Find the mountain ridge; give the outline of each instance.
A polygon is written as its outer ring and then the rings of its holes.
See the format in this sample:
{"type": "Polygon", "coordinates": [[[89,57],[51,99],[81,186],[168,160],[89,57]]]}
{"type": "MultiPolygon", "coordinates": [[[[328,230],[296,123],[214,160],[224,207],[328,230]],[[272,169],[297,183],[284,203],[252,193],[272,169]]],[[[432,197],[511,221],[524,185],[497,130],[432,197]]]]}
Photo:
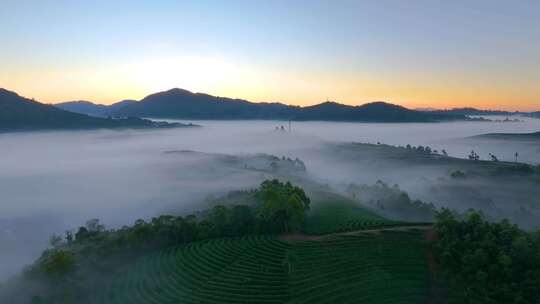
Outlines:
{"type": "Polygon", "coordinates": [[[411,110],[401,106],[379,101],[357,106],[347,105],[329,101],[314,105],[304,107],[289,105],[277,102],[254,103],[246,100],[215,96],[203,93],[193,93],[184,89],[174,88],[169,90],[150,94],[138,102],[133,103],[111,113],[115,116],[133,116],[142,117],[188,119],[230,119],[234,120],[247,119],[289,120],[308,121],[318,120],[325,121],[386,122],[434,122],[446,120],[466,120],[467,116],[444,113],[427,113],[411,110]]]}
{"type": "Polygon", "coordinates": [[[132,103],[137,102],[136,100],[130,100],[126,99],[109,105],[100,104],[89,101],[82,100],[76,101],[70,101],[53,104],[55,107],[72,112],[98,117],[107,117],[113,112],[121,108],[122,107],[132,103]]]}
{"type": "Polygon", "coordinates": [[[182,124],[171,124],[156,122],[144,119],[132,117],[121,119],[117,119],[93,117],[88,115],[67,111],[51,105],[40,103],[34,100],[23,97],[12,91],[6,89],[0,88],[0,132],[5,131],[51,130],[59,129],[64,130],[96,129],[101,128],[143,128],[166,127],[180,126],[182,124]]]}
{"type": "Polygon", "coordinates": [[[472,107],[458,107],[450,109],[431,109],[424,112],[440,113],[455,114],[471,116],[482,115],[504,116],[524,114],[526,112],[514,111],[515,112],[509,111],[499,110],[483,109],[479,109],[472,107]]]}

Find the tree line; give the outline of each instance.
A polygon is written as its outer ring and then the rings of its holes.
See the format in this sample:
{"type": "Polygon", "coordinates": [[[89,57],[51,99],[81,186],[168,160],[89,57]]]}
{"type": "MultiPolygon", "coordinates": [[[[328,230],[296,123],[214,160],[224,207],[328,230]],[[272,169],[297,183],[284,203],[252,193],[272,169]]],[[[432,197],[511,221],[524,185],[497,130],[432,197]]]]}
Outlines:
{"type": "Polygon", "coordinates": [[[436,215],[437,221],[434,227],[437,238],[434,244],[434,250],[437,261],[443,270],[450,285],[451,298],[454,303],[498,303],[513,304],[537,303],[540,298],[540,231],[528,232],[520,229],[506,220],[494,223],[487,221],[481,213],[472,211],[466,215],[461,216],[447,209],[443,209],[436,215]]]}

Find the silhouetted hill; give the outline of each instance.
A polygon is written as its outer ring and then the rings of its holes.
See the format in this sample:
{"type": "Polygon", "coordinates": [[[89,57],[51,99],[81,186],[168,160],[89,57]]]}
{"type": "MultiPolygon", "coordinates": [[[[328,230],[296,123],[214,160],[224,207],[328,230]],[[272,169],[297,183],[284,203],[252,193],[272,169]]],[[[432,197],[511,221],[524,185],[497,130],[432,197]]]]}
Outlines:
{"type": "Polygon", "coordinates": [[[138,102],[135,100],[123,100],[119,102],[117,102],[108,106],[106,106],[107,108],[106,114],[109,115],[113,115],[111,114],[126,106],[138,102]]]}
{"type": "Polygon", "coordinates": [[[437,120],[435,116],[412,110],[407,109],[403,107],[383,102],[376,102],[370,103],[360,106],[350,106],[332,102],[327,102],[317,105],[303,108],[298,114],[296,118],[299,120],[322,120],[345,121],[387,122],[428,122],[437,120]]]}
{"type": "Polygon", "coordinates": [[[56,107],[68,111],[72,112],[77,113],[100,117],[104,115],[108,108],[106,105],[97,104],[87,101],[71,101],[69,102],[64,102],[53,105],[56,107]]]}
{"type": "Polygon", "coordinates": [[[294,116],[297,107],[292,107],[277,103],[253,103],[243,100],[218,97],[200,93],[193,93],[186,90],[178,89],[173,89],[149,95],[140,101],[126,106],[115,112],[115,115],[124,116],[153,117],[176,118],[205,119],[288,119],[294,116]]]}
{"type": "Polygon", "coordinates": [[[125,100],[109,105],[96,104],[88,101],[77,101],[65,102],[54,104],[54,106],[68,111],[98,117],[106,117],[111,115],[120,109],[125,106],[137,102],[134,100],[125,100]]]}
{"type": "Polygon", "coordinates": [[[40,103],[20,96],[13,92],[0,88],[0,131],[34,130],[55,129],[80,129],[103,128],[131,128],[135,127],[139,128],[177,126],[173,124],[158,123],[143,119],[137,118],[115,119],[108,119],[93,117],[87,115],[70,112],[53,106],[40,103]]]}
{"type": "Polygon", "coordinates": [[[526,116],[536,118],[540,118],[540,111],[535,112],[527,113],[526,116]]]}
{"type": "Polygon", "coordinates": [[[489,115],[506,115],[506,116],[510,115],[523,114],[520,112],[514,112],[495,110],[483,110],[470,107],[466,107],[462,108],[455,108],[447,110],[438,110],[428,111],[432,113],[451,114],[472,116],[489,115]]]}
{"type": "Polygon", "coordinates": [[[462,115],[458,115],[442,113],[428,113],[411,110],[403,107],[381,102],[377,102],[359,106],[352,106],[331,102],[327,102],[313,106],[307,107],[290,106],[279,103],[253,103],[245,100],[217,97],[200,93],[194,93],[180,89],[172,89],[167,91],[156,93],[148,96],[138,102],[130,104],[114,112],[117,116],[128,116],[166,118],[201,119],[266,119],[342,121],[389,122],[429,122],[453,119],[467,119],[462,115]]]}

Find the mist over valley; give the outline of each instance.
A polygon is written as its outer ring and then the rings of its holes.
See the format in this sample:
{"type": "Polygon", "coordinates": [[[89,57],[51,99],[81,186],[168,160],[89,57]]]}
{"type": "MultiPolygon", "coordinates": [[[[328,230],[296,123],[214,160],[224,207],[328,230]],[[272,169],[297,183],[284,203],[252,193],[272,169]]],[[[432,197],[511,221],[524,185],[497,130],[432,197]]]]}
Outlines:
{"type": "MultiPolygon", "coordinates": [[[[261,154],[301,160],[307,166],[300,183],[325,185],[344,195],[348,184],[372,185],[380,180],[390,185],[397,184],[413,198],[456,209],[479,208],[498,217],[511,216],[522,206],[537,216],[538,206],[523,199],[515,201],[515,195],[529,195],[534,185],[506,186],[506,196],[493,191],[490,180],[473,180],[488,187],[475,196],[456,195],[464,191],[449,188],[434,192],[433,187],[451,187],[438,181],[442,178],[451,180],[450,173],[455,170],[466,170],[466,166],[452,164],[390,159],[384,152],[351,143],[389,144],[395,146],[428,146],[435,150],[445,150],[450,157],[466,158],[472,149],[488,160],[488,152],[497,155],[501,161],[514,161],[514,153],[519,151],[519,161],[537,165],[540,154],[539,146],[528,142],[485,141],[471,136],[487,133],[524,133],[540,130],[540,120],[527,119],[518,123],[472,122],[456,122],[429,124],[388,124],[317,122],[292,122],[290,133],[287,121],[180,121],[201,124],[202,128],[146,130],[57,131],[0,134],[0,192],[2,196],[0,219],[3,245],[2,256],[2,277],[16,273],[24,265],[31,262],[47,244],[50,235],[71,229],[92,218],[98,218],[108,227],[120,227],[141,218],[147,219],[162,213],[183,213],[204,208],[207,198],[221,196],[232,190],[249,189],[275,175],[264,161],[259,171],[252,157],[261,154]],[[38,229],[27,229],[29,222],[38,229]],[[275,129],[284,125],[285,131],[275,129]],[[231,157],[240,159],[231,163],[231,157]]],[[[530,220],[523,220],[524,225],[531,226],[530,220]]],[[[288,172],[283,178],[292,179],[288,172]]]]}
{"type": "Polygon", "coordinates": [[[540,1],[234,1],[66,1],[24,0],[3,2],[0,11],[0,266],[0,304],[324,304],[540,304],[540,49],[540,1]]]}

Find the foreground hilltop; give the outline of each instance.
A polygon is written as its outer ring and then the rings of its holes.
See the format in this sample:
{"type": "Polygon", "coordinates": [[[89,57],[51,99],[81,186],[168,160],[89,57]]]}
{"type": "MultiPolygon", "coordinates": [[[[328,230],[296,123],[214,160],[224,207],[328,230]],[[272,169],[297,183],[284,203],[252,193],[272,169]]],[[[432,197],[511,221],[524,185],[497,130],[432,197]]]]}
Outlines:
{"type": "Polygon", "coordinates": [[[107,128],[140,128],[173,127],[180,126],[180,124],[159,123],[144,119],[136,118],[112,119],[93,117],[88,115],[70,112],[53,106],[40,103],[36,101],[19,96],[17,93],[0,88],[0,131],[14,131],[35,130],[58,129],[84,129],[107,128]]]}
{"type": "MultiPolygon", "coordinates": [[[[170,90],[149,95],[138,102],[120,103],[114,104],[104,110],[102,105],[95,105],[90,109],[86,109],[88,104],[77,108],[83,113],[91,115],[97,111],[102,115],[191,119],[266,119],[312,121],[347,121],[370,122],[434,122],[448,120],[464,120],[468,118],[464,115],[456,114],[422,112],[383,102],[374,102],[359,106],[352,106],[331,102],[326,102],[312,106],[306,107],[293,106],[280,103],[256,103],[245,100],[219,97],[201,93],[193,93],[186,90],[176,88],[170,90]]],[[[64,104],[56,105],[65,108],[74,104],[64,104]]]]}

